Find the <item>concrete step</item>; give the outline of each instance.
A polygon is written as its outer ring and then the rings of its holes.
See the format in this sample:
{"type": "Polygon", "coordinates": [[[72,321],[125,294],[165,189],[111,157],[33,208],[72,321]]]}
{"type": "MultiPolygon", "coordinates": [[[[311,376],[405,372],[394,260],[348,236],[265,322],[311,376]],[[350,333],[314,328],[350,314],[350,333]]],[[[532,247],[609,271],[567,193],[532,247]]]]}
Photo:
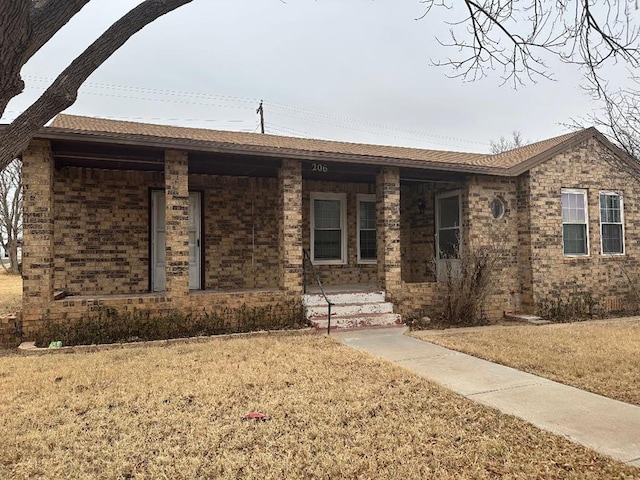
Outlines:
{"type": "MultiPolygon", "coordinates": [[[[331,293],[326,293],[329,300],[336,305],[341,304],[348,304],[381,303],[385,302],[385,292],[381,291],[377,291],[373,292],[353,292],[331,293]]],[[[302,298],[303,303],[306,307],[317,306],[326,306],[326,302],[322,294],[316,293],[304,294],[302,298]]]]}
{"type": "MultiPolygon", "coordinates": [[[[393,305],[388,302],[379,302],[377,303],[369,303],[337,304],[332,306],[332,316],[344,316],[364,314],[389,313],[393,313],[393,305]]],[[[324,304],[315,306],[308,306],[306,309],[306,314],[308,319],[312,319],[315,317],[327,316],[327,306],[326,302],[324,304]]]]}
{"type": "MultiPolygon", "coordinates": [[[[392,313],[379,313],[375,314],[366,314],[343,316],[331,316],[331,329],[353,328],[371,326],[384,326],[401,324],[401,318],[400,314],[392,313]]],[[[311,320],[313,326],[320,330],[326,330],[328,322],[326,315],[323,317],[316,317],[311,320]]]]}

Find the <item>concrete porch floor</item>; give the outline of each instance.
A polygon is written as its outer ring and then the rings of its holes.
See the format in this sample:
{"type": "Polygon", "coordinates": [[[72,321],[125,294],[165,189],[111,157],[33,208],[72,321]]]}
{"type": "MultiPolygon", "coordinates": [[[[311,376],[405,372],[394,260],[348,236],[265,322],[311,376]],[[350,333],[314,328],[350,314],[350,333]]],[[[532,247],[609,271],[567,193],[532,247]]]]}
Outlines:
{"type": "MultiPolygon", "coordinates": [[[[376,284],[355,284],[333,285],[322,285],[327,295],[339,293],[351,293],[374,292],[381,291],[376,284]]],[[[319,286],[314,283],[307,286],[306,290],[308,294],[317,294],[321,293],[319,286]]]]}

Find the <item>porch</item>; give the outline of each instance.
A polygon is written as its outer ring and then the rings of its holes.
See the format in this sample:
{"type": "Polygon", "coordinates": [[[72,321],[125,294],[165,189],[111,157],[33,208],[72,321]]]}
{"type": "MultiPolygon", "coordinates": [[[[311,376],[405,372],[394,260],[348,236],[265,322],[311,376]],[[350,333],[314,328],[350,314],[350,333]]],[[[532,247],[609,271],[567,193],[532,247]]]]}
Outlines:
{"type": "MultiPolygon", "coordinates": [[[[311,261],[326,290],[332,293],[378,291],[396,295],[409,285],[435,281],[429,267],[438,251],[438,194],[461,191],[465,177],[448,173],[372,165],[312,161],[208,152],[37,140],[23,154],[25,189],[25,254],[24,309],[25,331],[50,315],[71,318],[101,306],[163,310],[174,308],[213,309],[242,304],[259,305],[299,298],[306,286],[317,289],[305,274],[303,248],[311,252],[311,261]]],[[[460,229],[462,221],[459,208],[453,223],[460,229]]],[[[455,193],[461,209],[462,195],[455,193]]]]}

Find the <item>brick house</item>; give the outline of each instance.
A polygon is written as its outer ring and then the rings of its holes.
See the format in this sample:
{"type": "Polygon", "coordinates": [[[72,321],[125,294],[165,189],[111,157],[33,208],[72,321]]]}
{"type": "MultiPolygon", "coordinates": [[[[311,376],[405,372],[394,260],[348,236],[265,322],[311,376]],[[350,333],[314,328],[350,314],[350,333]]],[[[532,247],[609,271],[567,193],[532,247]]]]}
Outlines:
{"type": "Polygon", "coordinates": [[[430,303],[433,299],[439,269],[454,261],[445,255],[461,237],[471,246],[500,243],[507,260],[499,273],[499,282],[486,310],[494,318],[515,307],[533,314],[539,302],[568,287],[588,290],[604,308],[613,309],[624,304],[628,289],[618,263],[622,260],[635,262],[640,251],[636,239],[640,233],[640,194],[630,160],[593,128],[557,137],[497,155],[437,151],[164,126],[63,115],[39,133],[23,154],[24,202],[24,263],[23,328],[28,337],[45,317],[74,319],[101,305],[124,309],[212,309],[247,304],[255,306],[300,297],[303,290],[303,249],[307,250],[324,286],[330,291],[380,290],[405,305],[430,303]]]}

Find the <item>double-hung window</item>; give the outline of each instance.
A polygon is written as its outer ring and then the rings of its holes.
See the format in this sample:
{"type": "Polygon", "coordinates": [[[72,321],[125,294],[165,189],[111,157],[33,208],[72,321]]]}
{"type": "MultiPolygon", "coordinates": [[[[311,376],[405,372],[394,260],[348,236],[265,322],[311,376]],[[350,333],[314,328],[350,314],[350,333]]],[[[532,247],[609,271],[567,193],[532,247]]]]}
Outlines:
{"type": "Polygon", "coordinates": [[[346,194],[324,193],[311,193],[310,197],[311,205],[311,255],[314,263],[325,264],[345,264],[347,260],[346,249],[346,194]]]}
{"type": "Polygon", "coordinates": [[[357,195],[358,213],[358,263],[375,263],[377,256],[377,241],[376,237],[377,233],[376,218],[376,199],[375,195],[361,195],[357,195]]]}
{"type": "Polygon", "coordinates": [[[601,239],[602,243],[602,254],[624,254],[624,249],[623,209],[623,200],[621,195],[616,192],[600,192],[599,198],[600,212],[601,239]]]}
{"type": "Polygon", "coordinates": [[[589,254],[588,225],[587,191],[582,189],[562,189],[562,205],[563,239],[563,247],[564,255],[571,256],[585,256],[589,254]]]}

